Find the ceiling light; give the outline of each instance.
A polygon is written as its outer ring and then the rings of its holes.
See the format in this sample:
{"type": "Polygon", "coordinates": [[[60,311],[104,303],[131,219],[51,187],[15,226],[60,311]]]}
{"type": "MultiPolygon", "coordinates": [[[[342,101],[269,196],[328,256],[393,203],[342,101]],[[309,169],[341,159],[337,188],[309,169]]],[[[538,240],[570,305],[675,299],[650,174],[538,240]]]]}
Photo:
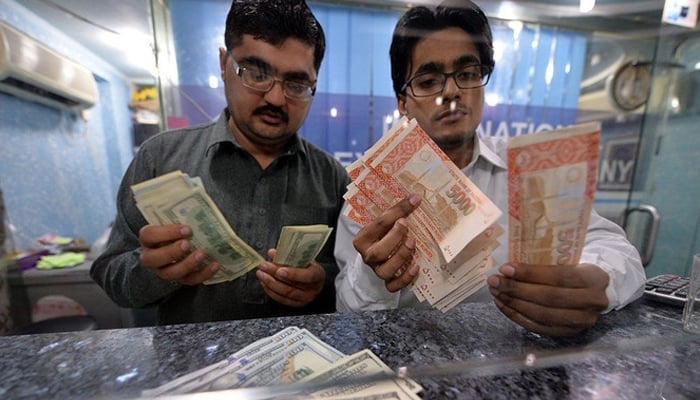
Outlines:
{"type": "Polygon", "coordinates": [[[586,13],[592,11],[595,6],[595,0],[580,0],[580,10],[582,13],[586,13]]]}

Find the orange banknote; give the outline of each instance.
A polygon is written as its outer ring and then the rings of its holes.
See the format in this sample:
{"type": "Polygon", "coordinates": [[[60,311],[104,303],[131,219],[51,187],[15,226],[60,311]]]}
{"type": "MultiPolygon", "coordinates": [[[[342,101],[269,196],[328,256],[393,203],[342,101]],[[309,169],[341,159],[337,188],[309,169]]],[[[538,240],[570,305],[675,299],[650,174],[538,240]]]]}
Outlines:
{"type": "Polygon", "coordinates": [[[509,140],[507,153],[509,202],[509,261],[546,265],[574,265],[578,263],[584,244],[596,187],[600,137],[600,122],[591,122],[560,129],[516,137],[509,140]]]}

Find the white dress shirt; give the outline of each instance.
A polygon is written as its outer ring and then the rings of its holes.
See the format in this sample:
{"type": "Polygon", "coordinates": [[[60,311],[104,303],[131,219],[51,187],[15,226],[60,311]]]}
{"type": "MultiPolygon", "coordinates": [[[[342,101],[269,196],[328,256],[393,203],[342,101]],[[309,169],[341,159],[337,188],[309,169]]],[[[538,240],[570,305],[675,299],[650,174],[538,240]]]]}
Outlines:
{"type": "MultiPolygon", "coordinates": [[[[410,288],[405,288],[393,294],[386,289],[384,281],[377,277],[373,270],[363,262],[361,256],[353,247],[353,240],[361,226],[347,217],[341,212],[337,227],[337,234],[334,254],[340,270],[335,280],[336,292],[336,306],[338,311],[354,311],[384,309],[422,305],[415,296],[410,288]]],[[[579,262],[595,264],[607,272],[610,278],[606,292],[609,304],[605,312],[623,307],[642,295],[646,278],[638,251],[628,241],[623,230],[616,224],[604,218],[592,211],[583,251],[579,262]]],[[[500,237],[500,246],[492,253],[497,265],[487,273],[495,273],[500,265],[508,261],[507,233],[508,229],[508,204],[506,158],[506,140],[499,138],[487,137],[475,139],[475,146],[472,161],[462,170],[469,179],[504,212],[499,221],[506,232],[500,237]]],[[[465,300],[472,302],[493,301],[487,287],[486,285],[465,300]]]]}

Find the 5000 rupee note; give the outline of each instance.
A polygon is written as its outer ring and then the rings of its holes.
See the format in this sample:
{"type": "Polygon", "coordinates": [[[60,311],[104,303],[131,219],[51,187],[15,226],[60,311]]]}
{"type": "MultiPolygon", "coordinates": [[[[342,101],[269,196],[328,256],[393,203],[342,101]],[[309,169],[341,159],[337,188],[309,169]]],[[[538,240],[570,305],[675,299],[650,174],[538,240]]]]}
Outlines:
{"type": "Polygon", "coordinates": [[[502,213],[489,198],[484,195],[442,151],[419,126],[415,125],[410,129],[404,129],[397,137],[395,142],[385,148],[383,152],[375,157],[369,166],[394,192],[409,193],[417,193],[423,198],[418,208],[414,213],[423,230],[429,232],[438,243],[445,260],[449,262],[474,238],[499,219],[502,213]]]}
{"type": "Polygon", "coordinates": [[[513,262],[550,265],[574,265],[578,263],[583,248],[595,192],[600,138],[600,123],[587,123],[558,130],[520,136],[510,139],[508,146],[509,231],[509,259],[513,262]]]}

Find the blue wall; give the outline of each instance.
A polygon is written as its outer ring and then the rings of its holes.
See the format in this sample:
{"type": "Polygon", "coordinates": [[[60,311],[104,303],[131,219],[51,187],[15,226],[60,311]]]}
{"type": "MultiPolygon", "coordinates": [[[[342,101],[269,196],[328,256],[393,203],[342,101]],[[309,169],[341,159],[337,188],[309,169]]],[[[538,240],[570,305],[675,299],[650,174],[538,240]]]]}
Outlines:
{"type": "Polygon", "coordinates": [[[34,238],[47,233],[72,237],[82,237],[91,243],[105,230],[114,217],[116,190],[119,182],[133,153],[131,115],[128,107],[130,89],[126,81],[108,64],[23,7],[11,0],[3,0],[0,4],[0,19],[41,42],[59,53],[79,62],[93,72],[98,82],[99,101],[90,111],[90,120],[84,121],[73,113],[61,111],[0,92],[0,181],[9,218],[17,230],[19,245],[27,245],[34,238]]]}

